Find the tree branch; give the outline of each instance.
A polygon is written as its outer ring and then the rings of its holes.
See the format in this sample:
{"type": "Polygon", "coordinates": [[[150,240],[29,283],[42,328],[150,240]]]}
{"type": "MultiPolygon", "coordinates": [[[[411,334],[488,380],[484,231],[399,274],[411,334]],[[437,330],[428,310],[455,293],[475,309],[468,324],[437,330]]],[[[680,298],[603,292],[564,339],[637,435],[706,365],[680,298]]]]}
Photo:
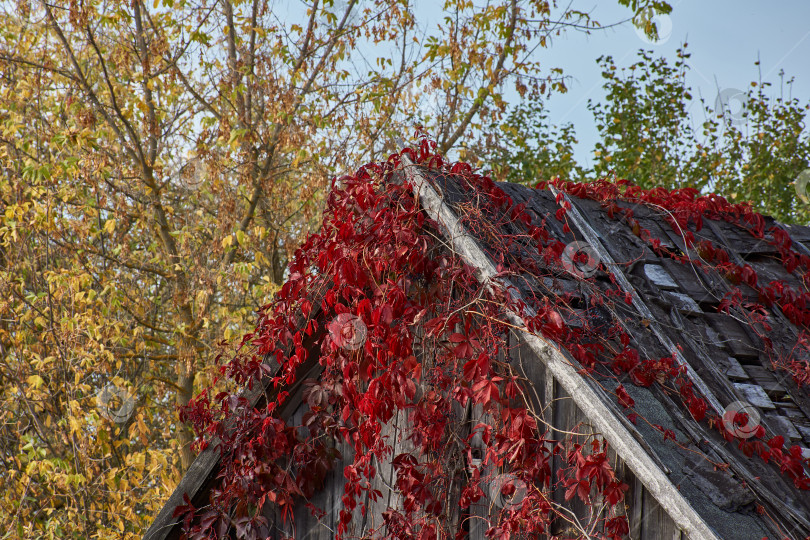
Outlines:
{"type": "Polygon", "coordinates": [[[494,87],[501,82],[500,77],[514,37],[514,33],[517,22],[517,12],[518,14],[517,0],[512,0],[511,5],[511,16],[506,38],[494,72],[495,76],[494,80],[490,81],[488,85],[479,89],[479,94],[465,117],[452,135],[440,144],[440,153],[446,153],[464,133],[468,126],[480,109],[484,102],[490,95],[494,87]]]}

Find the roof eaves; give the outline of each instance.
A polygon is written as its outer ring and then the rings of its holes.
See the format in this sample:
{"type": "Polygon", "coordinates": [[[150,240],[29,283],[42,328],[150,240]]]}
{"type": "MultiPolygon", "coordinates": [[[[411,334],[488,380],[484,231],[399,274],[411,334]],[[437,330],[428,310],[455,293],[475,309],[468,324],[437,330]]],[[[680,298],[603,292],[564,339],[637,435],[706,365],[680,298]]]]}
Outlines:
{"type": "MultiPolygon", "coordinates": [[[[197,505],[215,479],[221,456],[219,439],[214,438],[192,463],[156,517],[144,536],[144,540],[165,540],[179,537],[180,518],[174,516],[174,512],[177,507],[185,504],[183,497],[187,495],[193,504],[197,505]]],[[[323,368],[318,362],[318,354],[309,354],[306,362],[299,367],[296,382],[289,390],[289,397],[279,410],[279,416],[286,420],[292,415],[300,399],[305,379],[316,378],[323,368]]],[[[246,399],[251,407],[261,406],[262,402],[278,392],[271,388],[270,377],[266,377],[261,384],[256,384],[251,388],[245,388],[241,393],[241,397],[246,399]]],[[[305,348],[311,353],[318,335],[314,334],[305,341],[305,348]]],[[[282,368],[268,356],[264,361],[272,365],[277,373],[282,368]]],[[[317,317],[320,312],[320,303],[314,301],[312,317],[317,317]]]]}

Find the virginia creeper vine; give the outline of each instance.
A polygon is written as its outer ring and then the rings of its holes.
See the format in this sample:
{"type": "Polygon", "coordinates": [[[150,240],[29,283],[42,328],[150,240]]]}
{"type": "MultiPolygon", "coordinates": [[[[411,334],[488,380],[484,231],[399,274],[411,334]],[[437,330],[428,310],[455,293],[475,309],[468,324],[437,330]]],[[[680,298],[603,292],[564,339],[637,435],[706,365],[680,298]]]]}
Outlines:
{"type": "MultiPolygon", "coordinates": [[[[677,394],[696,422],[708,419],[729,441],[735,438],[697,393],[673,357],[642,358],[620,321],[629,299],[612,281],[584,277],[593,310],[574,325],[571,294],[545,291],[524,299],[538,315],[532,317],[503,291],[480,284],[471,268],[445,245],[438,225],[423,214],[409,184],[398,175],[400,153],[381,163],[373,163],[334,181],[321,228],[296,252],[286,284],[260,314],[256,331],[244,337],[238,353],[220,368],[220,375],[240,386],[268,384],[268,404],[254,409],[237,393],[204,391],[183,413],[199,432],[201,448],[217,436],[222,454],[218,486],[212,493],[210,506],[195,510],[189,501],[176,512],[184,517],[187,538],[220,538],[233,529],[239,537],[256,538],[268,535],[270,505],[290,523],[294,508],[312,497],[341,458],[346,482],[339,512],[339,537],[357,536],[356,521],[382,497],[375,481],[383,463],[391,463],[401,504],[386,510],[365,536],[384,531],[389,538],[455,538],[482,524],[490,538],[506,538],[515,533],[544,533],[569,527],[582,537],[619,539],[630,531],[622,502],[628,487],[616,476],[606,441],[578,425],[554,435],[510,355],[517,330],[506,322],[505,308],[522,315],[527,329],[555,342],[580,364],[583,373],[606,387],[605,374],[628,374],[636,386],[659,384],[677,394]],[[521,488],[519,504],[505,504],[482,516],[466,511],[490,495],[493,476],[508,478],[493,496],[511,497],[521,488]],[[279,415],[297,382],[303,382],[306,412],[297,426],[279,415]],[[565,500],[577,498],[587,505],[590,513],[577,521],[554,500],[554,489],[563,489],[565,500]],[[303,369],[317,364],[322,372],[308,381],[298,381],[303,369]],[[399,433],[389,429],[401,417],[399,433]]],[[[807,347],[810,295],[781,283],[760,284],[750,265],[736,265],[722,249],[694,239],[690,226],[699,230],[704,219],[724,219],[761,238],[768,233],[788,270],[807,284],[810,259],[792,249],[789,236],[776,225],[765,231],[763,218],[746,207],[690,190],[641,190],[625,181],[578,184],[556,181],[552,184],[568,194],[599,201],[611,217],[622,220],[659,255],[722,273],[733,286],[743,281],[761,294],[764,305],[742,305],[740,294],[726,294],[720,309],[743,312],[767,334],[765,307],[779,307],[801,331],[797,347],[807,347]],[[639,224],[621,201],[663,208],[671,226],[684,234],[688,254],[667,250],[639,224]]],[[[456,208],[464,225],[480,239],[504,276],[554,280],[565,274],[560,261],[565,246],[547,228],[548,219],[565,220],[566,204],[537,224],[523,205],[517,205],[489,178],[460,163],[448,163],[425,138],[417,148],[403,150],[433,178],[450,177],[466,195],[456,208]]],[[[764,429],[752,439],[738,441],[751,453],[772,461],[802,490],[810,487],[797,446],[785,450],[782,436],[763,441],[764,429]]],[[[799,356],[782,357],[772,350],[774,361],[801,385],[810,384],[810,365],[799,356]]],[[[621,385],[608,389],[636,421],[633,399],[621,385]]],[[[664,439],[676,436],[661,427],[664,439]]],[[[329,510],[310,507],[317,516],[329,510]]]]}

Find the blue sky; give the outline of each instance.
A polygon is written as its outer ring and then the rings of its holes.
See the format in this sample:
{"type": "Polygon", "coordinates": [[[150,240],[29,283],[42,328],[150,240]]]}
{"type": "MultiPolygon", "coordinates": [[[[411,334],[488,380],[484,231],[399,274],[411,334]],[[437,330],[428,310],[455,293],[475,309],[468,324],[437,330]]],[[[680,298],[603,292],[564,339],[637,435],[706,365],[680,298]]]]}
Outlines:
{"type": "MultiPolygon", "coordinates": [[[[701,96],[712,105],[720,90],[735,89],[744,91],[752,81],[759,79],[759,70],[753,63],[760,57],[762,80],[774,83],[767,92],[774,96],[779,94],[779,71],[783,68],[787,77],[796,77],[791,94],[805,104],[810,101],[810,0],[781,0],[766,2],[762,0],[720,1],[675,0],[668,20],[660,20],[663,30],[672,28],[670,34],[662,33],[660,43],[652,44],[644,40],[630,23],[618,27],[596,31],[589,35],[574,32],[556,40],[553,46],[541,53],[548,67],[561,66],[571,78],[567,94],[554,96],[546,103],[550,121],[556,124],[573,122],[580,142],[577,149],[577,158],[582,164],[589,163],[592,148],[598,137],[592,114],[587,109],[588,99],[601,100],[604,94],[597,58],[603,54],[612,56],[618,68],[629,66],[637,60],[636,52],[641,48],[649,49],[674,61],[677,48],[686,41],[692,54],[688,79],[696,99],[701,96]]],[[[604,26],[626,19],[629,12],[614,0],[592,0],[591,4],[575,0],[573,6],[589,13],[604,26]]],[[[703,116],[698,102],[689,109],[695,113],[694,121],[699,125],[703,116]]]]}

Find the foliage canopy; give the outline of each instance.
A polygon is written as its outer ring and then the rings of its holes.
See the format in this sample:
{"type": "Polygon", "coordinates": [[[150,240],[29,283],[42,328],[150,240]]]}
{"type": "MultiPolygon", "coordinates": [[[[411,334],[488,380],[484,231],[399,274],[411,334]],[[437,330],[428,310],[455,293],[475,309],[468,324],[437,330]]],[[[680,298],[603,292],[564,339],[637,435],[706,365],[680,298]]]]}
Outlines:
{"type": "Polygon", "coordinates": [[[733,203],[750,201],[755,209],[786,223],[810,223],[810,206],[805,187],[795,185],[798,176],[810,166],[810,133],[805,126],[810,102],[802,102],[791,93],[793,80],[780,73],[780,86],[775,96],[770,82],[760,80],[751,82],[747,90],[718,90],[718,98],[708,103],[702,98],[693,101],[693,91],[686,82],[690,56],[684,44],[673,63],[642,49],[638,54],[638,61],[620,70],[611,56],[599,58],[606,95],[604,102],[588,101],[600,136],[594,148],[592,165],[578,163],[573,155],[577,140],[573,125],[554,126],[549,120],[541,99],[531,100],[512,108],[501,125],[492,127],[492,133],[500,131],[503,137],[483,153],[485,163],[493,165],[498,176],[511,181],[531,184],[559,176],[563,179],[594,180],[609,177],[630,180],[643,188],[662,187],[668,188],[691,187],[725,196],[733,203]],[[703,116],[697,126],[694,119],[703,116]]]}

